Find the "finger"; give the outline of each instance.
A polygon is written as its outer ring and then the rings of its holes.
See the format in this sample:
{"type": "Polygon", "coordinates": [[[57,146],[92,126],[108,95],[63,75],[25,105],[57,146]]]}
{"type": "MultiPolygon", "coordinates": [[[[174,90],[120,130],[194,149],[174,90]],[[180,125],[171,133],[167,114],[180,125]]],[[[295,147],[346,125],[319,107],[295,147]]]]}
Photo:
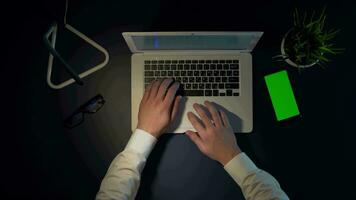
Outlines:
{"type": "Polygon", "coordinates": [[[197,116],[193,113],[192,112],[188,112],[187,117],[188,115],[188,120],[190,121],[192,125],[195,129],[196,130],[200,133],[204,132],[205,130],[204,126],[197,116]]]}
{"type": "Polygon", "coordinates": [[[157,95],[158,90],[160,85],[161,85],[162,79],[159,79],[155,81],[151,87],[150,92],[149,98],[155,98],[157,95]]]}
{"type": "Polygon", "coordinates": [[[203,122],[204,126],[207,127],[212,127],[213,125],[211,121],[203,109],[204,106],[202,105],[198,105],[200,104],[195,103],[193,106],[196,111],[200,117],[203,122]]]}
{"type": "Polygon", "coordinates": [[[189,130],[185,132],[188,137],[197,145],[200,150],[203,144],[202,140],[197,133],[190,130],[189,130]]]}
{"type": "Polygon", "coordinates": [[[173,81],[174,80],[170,78],[168,79],[164,79],[161,84],[158,91],[157,96],[157,98],[162,99],[164,99],[165,96],[168,88],[169,86],[173,81]]]}
{"type": "Polygon", "coordinates": [[[144,95],[143,96],[142,101],[146,101],[148,99],[150,92],[153,82],[151,82],[145,89],[144,95]]]}
{"type": "Polygon", "coordinates": [[[178,112],[181,98],[183,97],[180,96],[179,96],[175,97],[175,98],[172,111],[171,116],[171,121],[175,121],[174,120],[178,112]]]}
{"type": "Polygon", "coordinates": [[[175,98],[176,93],[179,87],[179,82],[175,82],[168,90],[166,96],[164,97],[164,101],[167,105],[171,105],[173,101],[175,98]]]}
{"type": "Polygon", "coordinates": [[[215,126],[219,127],[223,125],[222,124],[221,118],[218,112],[213,103],[209,102],[210,101],[205,101],[204,103],[207,107],[211,115],[214,122],[215,126]]]}
{"type": "Polygon", "coordinates": [[[227,116],[225,112],[221,110],[219,111],[222,118],[222,120],[224,124],[225,127],[230,128],[231,126],[227,116]]]}

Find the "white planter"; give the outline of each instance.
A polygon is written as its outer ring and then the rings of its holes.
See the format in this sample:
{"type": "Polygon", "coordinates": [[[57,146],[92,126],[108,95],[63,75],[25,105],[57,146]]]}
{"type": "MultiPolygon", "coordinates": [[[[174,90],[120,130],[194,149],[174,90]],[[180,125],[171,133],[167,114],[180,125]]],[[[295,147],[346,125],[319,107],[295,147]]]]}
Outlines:
{"type": "MultiPolygon", "coordinates": [[[[319,62],[318,60],[313,63],[305,65],[299,65],[294,62],[288,58],[284,60],[290,65],[294,67],[301,68],[307,68],[313,66],[319,62]]],[[[281,55],[286,55],[285,48],[284,50],[285,41],[288,35],[292,30],[291,28],[285,35],[282,40],[281,45],[281,55]]]]}

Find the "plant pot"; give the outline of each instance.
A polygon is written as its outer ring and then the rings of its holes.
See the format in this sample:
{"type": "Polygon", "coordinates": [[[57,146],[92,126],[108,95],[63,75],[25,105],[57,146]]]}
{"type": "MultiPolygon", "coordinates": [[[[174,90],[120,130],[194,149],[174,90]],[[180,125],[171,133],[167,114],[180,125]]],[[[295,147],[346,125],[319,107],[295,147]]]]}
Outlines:
{"type": "MultiPolygon", "coordinates": [[[[290,65],[294,67],[301,68],[307,68],[313,66],[319,62],[318,60],[312,63],[304,65],[300,65],[296,63],[288,58],[284,60],[290,65]]],[[[285,48],[285,41],[290,33],[294,30],[292,29],[290,29],[285,35],[282,40],[281,45],[281,55],[286,55],[285,48]]]]}

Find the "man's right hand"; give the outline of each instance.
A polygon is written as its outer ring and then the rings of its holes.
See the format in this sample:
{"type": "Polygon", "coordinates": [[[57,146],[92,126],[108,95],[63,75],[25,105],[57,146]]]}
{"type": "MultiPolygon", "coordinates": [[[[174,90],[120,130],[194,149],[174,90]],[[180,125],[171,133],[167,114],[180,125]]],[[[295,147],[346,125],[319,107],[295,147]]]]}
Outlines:
{"type": "Polygon", "coordinates": [[[214,105],[210,101],[205,101],[206,108],[210,113],[211,118],[210,119],[204,110],[204,106],[199,104],[192,105],[200,117],[199,118],[191,112],[188,113],[188,118],[197,132],[194,132],[190,130],[186,131],[186,135],[195,143],[202,153],[206,155],[212,159],[217,161],[224,165],[225,165],[233,158],[238,154],[242,152],[241,151],[238,146],[233,131],[226,115],[222,110],[218,111],[214,105]]]}

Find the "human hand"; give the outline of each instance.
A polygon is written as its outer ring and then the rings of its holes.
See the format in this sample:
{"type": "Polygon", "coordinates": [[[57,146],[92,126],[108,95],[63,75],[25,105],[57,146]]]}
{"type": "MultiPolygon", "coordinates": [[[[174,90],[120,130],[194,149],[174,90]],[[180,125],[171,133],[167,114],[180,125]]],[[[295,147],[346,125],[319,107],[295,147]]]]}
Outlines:
{"type": "Polygon", "coordinates": [[[144,94],[140,104],[138,116],[138,123],[137,128],[144,130],[151,134],[157,138],[162,135],[164,131],[168,126],[174,119],[178,111],[179,101],[180,103],[181,96],[175,96],[176,92],[179,88],[179,84],[180,83],[176,82],[171,85],[174,79],[160,79],[153,82],[147,86],[144,94]]]}
{"type": "Polygon", "coordinates": [[[221,110],[218,111],[214,104],[208,101],[203,102],[206,106],[201,105],[195,103],[193,106],[196,111],[200,117],[199,119],[194,113],[190,112],[188,114],[188,118],[197,132],[194,132],[190,130],[186,131],[186,135],[195,143],[202,153],[206,155],[212,159],[217,161],[224,165],[228,163],[231,159],[241,152],[238,146],[231,126],[225,113],[221,110]],[[203,108],[206,108],[209,112],[211,117],[209,117],[203,108]]]}

